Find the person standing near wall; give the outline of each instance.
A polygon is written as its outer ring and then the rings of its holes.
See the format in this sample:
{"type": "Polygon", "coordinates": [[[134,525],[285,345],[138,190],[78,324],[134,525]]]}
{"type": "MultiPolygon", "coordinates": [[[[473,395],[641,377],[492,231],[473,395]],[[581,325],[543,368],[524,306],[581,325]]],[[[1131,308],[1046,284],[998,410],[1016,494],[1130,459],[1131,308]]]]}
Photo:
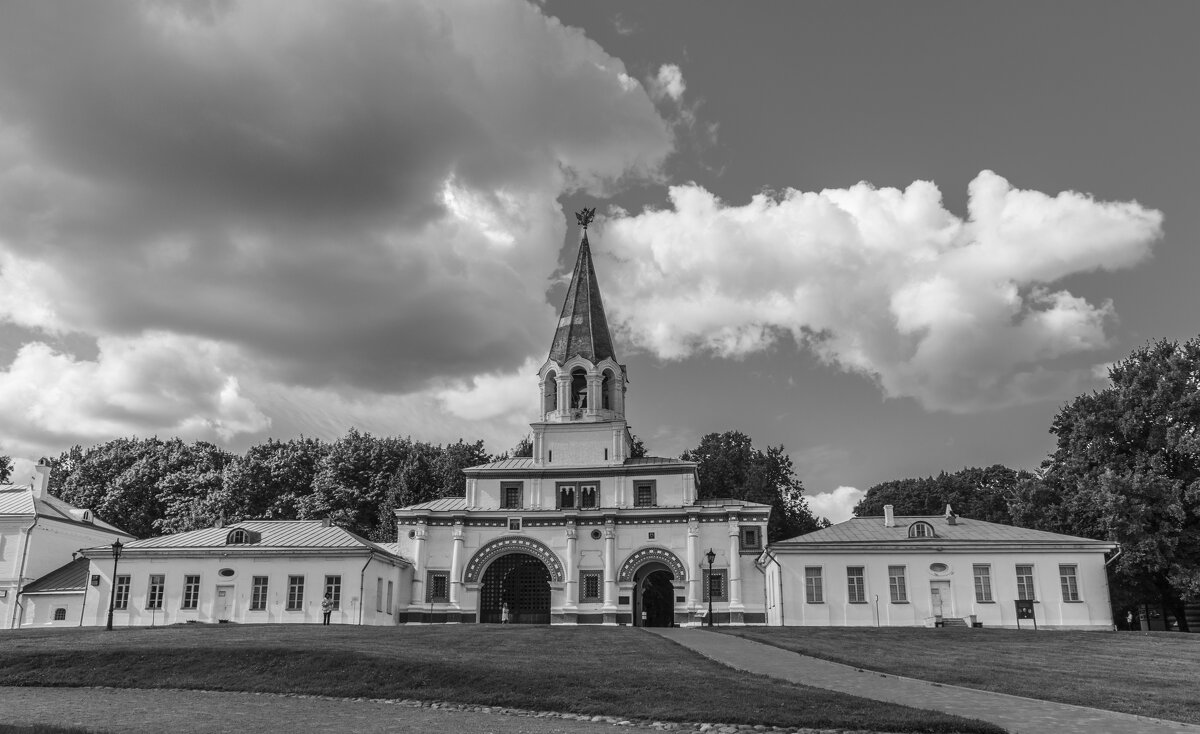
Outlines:
{"type": "Polygon", "coordinates": [[[330,593],[326,593],[321,603],[321,608],[323,616],[323,625],[329,625],[330,621],[331,613],[333,609],[333,601],[330,593]]]}

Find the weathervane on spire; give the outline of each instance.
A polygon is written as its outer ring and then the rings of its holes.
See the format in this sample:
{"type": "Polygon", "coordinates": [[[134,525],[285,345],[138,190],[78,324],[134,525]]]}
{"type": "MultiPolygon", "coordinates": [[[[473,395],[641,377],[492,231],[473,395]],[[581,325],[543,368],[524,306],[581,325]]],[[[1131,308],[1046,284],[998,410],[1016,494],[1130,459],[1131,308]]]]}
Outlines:
{"type": "Polygon", "coordinates": [[[594,220],[595,208],[585,208],[581,211],[576,213],[577,222],[585,231],[590,223],[594,220]]]}

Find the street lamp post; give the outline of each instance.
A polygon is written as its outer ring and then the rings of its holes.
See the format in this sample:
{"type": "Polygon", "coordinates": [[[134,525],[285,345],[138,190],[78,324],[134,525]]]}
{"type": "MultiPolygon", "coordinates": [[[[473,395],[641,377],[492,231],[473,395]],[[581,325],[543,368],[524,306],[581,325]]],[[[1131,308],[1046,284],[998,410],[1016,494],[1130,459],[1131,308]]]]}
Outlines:
{"type": "Polygon", "coordinates": [[[705,555],[708,563],[709,576],[707,585],[708,587],[708,605],[707,626],[712,627],[713,623],[712,590],[713,578],[712,571],[716,556],[715,551],[711,548],[705,555]]]}
{"type": "Polygon", "coordinates": [[[113,629],[113,614],[115,606],[115,593],[117,582],[117,565],[123,545],[118,537],[112,544],[113,559],[114,563],[112,580],[110,592],[110,602],[106,627],[109,632],[113,629]]]}

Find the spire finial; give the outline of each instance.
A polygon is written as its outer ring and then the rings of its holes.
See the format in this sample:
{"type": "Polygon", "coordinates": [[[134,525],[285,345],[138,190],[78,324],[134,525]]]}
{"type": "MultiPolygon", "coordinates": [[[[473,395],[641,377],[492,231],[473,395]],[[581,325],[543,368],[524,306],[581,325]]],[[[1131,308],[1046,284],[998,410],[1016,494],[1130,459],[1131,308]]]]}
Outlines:
{"type": "Polygon", "coordinates": [[[576,213],[577,222],[585,231],[590,223],[594,220],[595,208],[585,208],[581,211],[576,213]]]}

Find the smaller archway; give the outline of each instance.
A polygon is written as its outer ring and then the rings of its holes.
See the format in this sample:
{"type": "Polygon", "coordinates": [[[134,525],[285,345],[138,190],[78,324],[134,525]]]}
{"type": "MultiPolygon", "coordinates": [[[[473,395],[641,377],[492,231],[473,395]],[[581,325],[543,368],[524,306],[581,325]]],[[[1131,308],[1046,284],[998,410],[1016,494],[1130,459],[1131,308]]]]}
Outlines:
{"type": "Polygon", "coordinates": [[[634,601],[633,619],[636,626],[653,627],[669,627],[674,625],[674,596],[673,575],[666,565],[658,562],[644,564],[635,574],[634,601]]]}
{"type": "Polygon", "coordinates": [[[619,383],[612,369],[605,369],[602,373],[601,389],[602,403],[602,409],[607,410],[616,410],[617,402],[616,390],[619,383]]]}
{"type": "Polygon", "coordinates": [[[572,408],[580,409],[588,407],[587,400],[588,396],[587,371],[580,366],[571,371],[571,391],[570,396],[572,408]]]}

